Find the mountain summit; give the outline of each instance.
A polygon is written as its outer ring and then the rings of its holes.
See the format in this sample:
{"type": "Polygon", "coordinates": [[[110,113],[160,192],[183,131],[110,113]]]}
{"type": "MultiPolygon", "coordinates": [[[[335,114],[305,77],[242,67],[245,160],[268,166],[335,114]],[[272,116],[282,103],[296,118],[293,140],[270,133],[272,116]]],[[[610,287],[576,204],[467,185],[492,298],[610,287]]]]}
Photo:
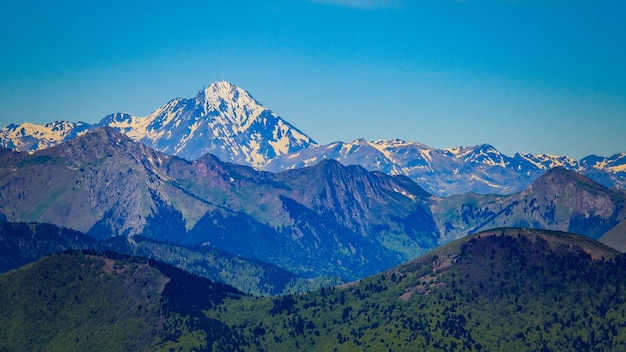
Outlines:
{"type": "Polygon", "coordinates": [[[274,157],[293,152],[317,143],[258,102],[246,91],[231,83],[219,81],[202,90],[192,99],[176,98],[145,117],[136,117],[126,114],[116,114],[105,117],[99,124],[110,126],[155,149],[190,160],[194,160],[207,153],[213,154],[222,160],[259,167],[265,164],[274,157]]]}
{"type": "Polygon", "coordinates": [[[175,98],[145,117],[139,117],[121,112],[108,115],[95,125],[58,121],[41,126],[29,123],[9,125],[0,131],[0,146],[20,151],[34,151],[47,148],[76,137],[94,128],[105,126],[111,127],[154,149],[190,160],[194,160],[207,153],[213,154],[221,160],[260,168],[275,157],[294,152],[304,148],[318,145],[315,141],[254,99],[247,91],[229,82],[222,81],[213,83],[201,90],[192,98],[175,98]]]}

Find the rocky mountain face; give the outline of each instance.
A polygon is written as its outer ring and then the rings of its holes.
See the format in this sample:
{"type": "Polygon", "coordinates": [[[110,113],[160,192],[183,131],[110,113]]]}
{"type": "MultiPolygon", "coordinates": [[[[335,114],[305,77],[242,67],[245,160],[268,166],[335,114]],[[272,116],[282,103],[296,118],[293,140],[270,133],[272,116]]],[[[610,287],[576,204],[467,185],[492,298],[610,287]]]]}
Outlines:
{"type": "Polygon", "coordinates": [[[333,276],[350,279],[373,273],[413,257],[437,245],[438,234],[429,209],[429,194],[407,178],[367,172],[359,166],[345,167],[334,161],[328,161],[309,168],[277,174],[257,171],[251,168],[222,162],[209,155],[192,162],[155,151],[110,128],[100,128],[68,142],[30,154],[3,150],[0,156],[0,214],[8,221],[45,222],[82,231],[101,241],[115,235],[133,238],[137,235],[156,240],[188,245],[204,245],[274,264],[306,277],[333,276]]]}
{"type": "Polygon", "coordinates": [[[626,220],[622,220],[620,223],[604,234],[597,240],[604,244],[616,249],[623,253],[626,253],[626,220]]]}
{"type": "Polygon", "coordinates": [[[148,231],[152,237],[170,239],[174,234],[184,230],[180,208],[187,212],[185,202],[201,211],[203,207],[202,202],[189,200],[187,195],[166,182],[167,178],[164,168],[184,161],[155,151],[142,144],[137,143],[109,128],[101,128],[59,145],[30,154],[24,153],[7,152],[2,155],[2,167],[0,173],[2,180],[2,212],[7,221],[41,222],[50,223],[89,233],[93,238],[104,239],[112,234],[130,236],[148,231]],[[159,219],[159,226],[154,226],[154,219],[159,219]]]}

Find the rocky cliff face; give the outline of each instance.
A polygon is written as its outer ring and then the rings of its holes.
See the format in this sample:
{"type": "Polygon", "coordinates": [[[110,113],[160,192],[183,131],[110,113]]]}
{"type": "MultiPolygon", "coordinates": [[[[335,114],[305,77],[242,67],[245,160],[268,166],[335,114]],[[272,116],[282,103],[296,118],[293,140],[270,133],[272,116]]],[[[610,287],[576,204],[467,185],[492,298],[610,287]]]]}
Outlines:
{"type": "MultiPolygon", "coordinates": [[[[152,220],[166,214],[171,218],[170,225],[176,228],[183,224],[182,215],[175,205],[181,199],[181,192],[166,182],[167,178],[165,167],[182,161],[154,151],[108,128],[101,128],[66,143],[31,154],[21,153],[10,155],[3,160],[1,193],[3,199],[2,212],[8,220],[47,222],[89,233],[99,239],[116,235],[130,236],[145,232],[152,220]]],[[[173,229],[163,226],[163,235],[173,229]]],[[[195,201],[196,206],[202,209],[201,203],[195,201]]]]}

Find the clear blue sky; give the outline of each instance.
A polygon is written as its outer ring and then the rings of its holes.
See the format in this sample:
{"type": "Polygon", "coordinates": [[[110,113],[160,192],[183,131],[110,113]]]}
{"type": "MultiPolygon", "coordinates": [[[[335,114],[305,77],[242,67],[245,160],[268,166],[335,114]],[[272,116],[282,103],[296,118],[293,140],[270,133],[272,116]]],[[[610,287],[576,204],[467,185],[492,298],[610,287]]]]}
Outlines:
{"type": "Polygon", "coordinates": [[[548,153],[579,158],[589,154],[609,155],[626,150],[626,1],[496,0],[343,0],[187,1],[44,1],[24,0],[5,2],[0,13],[0,128],[12,122],[43,123],[58,119],[95,123],[109,113],[123,111],[143,117],[174,97],[192,97],[204,86],[223,78],[251,92],[255,98],[319,142],[400,138],[440,148],[489,143],[510,156],[515,152],[548,153]]]}

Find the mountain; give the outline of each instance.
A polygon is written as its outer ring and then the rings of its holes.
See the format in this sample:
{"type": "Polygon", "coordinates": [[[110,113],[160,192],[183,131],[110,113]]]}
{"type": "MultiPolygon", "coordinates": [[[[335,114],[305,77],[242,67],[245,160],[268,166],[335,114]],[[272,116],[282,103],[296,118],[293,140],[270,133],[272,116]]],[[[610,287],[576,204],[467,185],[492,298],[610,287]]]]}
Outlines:
{"type": "Polygon", "coordinates": [[[185,162],[180,159],[156,152],[142,144],[135,142],[109,128],[100,128],[65,143],[30,154],[10,152],[0,153],[2,161],[0,171],[2,201],[0,211],[8,221],[34,222],[50,223],[87,233],[97,239],[107,238],[113,234],[131,236],[141,233],[164,240],[176,233],[184,230],[183,214],[192,219],[190,207],[197,211],[206,210],[206,205],[169,184],[164,169],[185,162]],[[158,227],[153,221],[159,218],[158,227]]]}
{"type": "Polygon", "coordinates": [[[258,102],[246,91],[230,83],[222,81],[212,84],[198,93],[194,98],[188,99],[176,98],[145,117],[135,117],[128,114],[120,113],[107,116],[98,125],[112,127],[156,150],[190,160],[194,160],[205,154],[210,153],[225,161],[258,167],[277,156],[293,152],[316,144],[313,140],[258,102]]]}
{"type": "Polygon", "coordinates": [[[42,126],[30,123],[12,124],[0,130],[0,146],[19,151],[36,151],[53,146],[81,135],[87,131],[104,126],[111,127],[154,149],[190,160],[194,160],[207,153],[212,153],[222,160],[257,167],[261,167],[275,157],[317,144],[313,140],[254,99],[248,92],[233,84],[222,81],[213,83],[191,99],[176,98],[144,117],[138,117],[125,113],[117,113],[106,116],[96,125],[58,121],[42,126]]]}
{"type": "Polygon", "coordinates": [[[0,276],[0,350],[111,350],[316,351],[341,350],[406,351],[465,350],[469,351],[518,350],[585,350],[620,351],[626,349],[626,256],[584,236],[559,232],[522,229],[500,228],[454,241],[411,261],[378,274],[344,285],[293,295],[260,298],[241,295],[231,288],[209,282],[157,262],[133,258],[74,253],[52,256],[0,276]]]}
{"type": "Polygon", "coordinates": [[[609,187],[623,190],[626,189],[626,181],[624,177],[626,173],[626,152],[622,152],[609,157],[604,157],[593,155],[588,156],[582,159],[580,162],[584,169],[583,174],[589,177],[597,182],[609,187]]]}
{"type": "Polygon", "coordinates": [[[626,312],[626,261],[623,255],[588,238],[558,232],[511,229],[497,229],[450,243],[406,264],[350,284],[305,294],[277,297],[250,305],[234,300],[224,300],[226,312],[241,312],[232,314],[211,310],[208,316],[245,330],[247,341],[257,341],[257,347],[249,350],[293,350],[324,351],[334,348],[338,350],[408,351],[465,350],[469,351],[520,350],[593,350],[620,351],[626,347],[626,335],[623,331],[626,321],[622,313],[626,312]],[[242,305],[249,308],[238,310],[242,305]]]}
{"type": "Polygon", "coordinates": [[[597,239],[626,219],[626,198],[624,194],[607,188],[579,174],[562,167],[557,167],[547,172],[524,190],[518,193],[506,196],[469,194],[437,199],[431,209],[439,226],[443,238],[457,238],[465,235],[498,227],[523,227],[563,231],[582,234],[591,238],[597,239]]]}
{"type": "Polygon", "coordinates": [[[470,191],[478,193],[513,193],[522,189],[532,175],[522,176],[516,171],[505,167],[510,160],[489,145],[442,149],[436,149],[419,143],[394,140],[368,142],[364,140],[357,140],[350,143],[337,142],[326,146],[313,147],[302,150],[291,155],[275,158],[264,170],[277,171],[310,165],[325,159],[335,159],[347,165],[359,164],[369,170],[381,171],[390,174],[408,176],[432,194],[442,196],[463,193],[470,191]]]}
{"type": "Polygon", "coordinates": [[[542,154],[538,155],[516,153],[513,158],[501,153],[491,145],[485,144],[476,146],[438,149],[419,143],[400,140],[381,140],[370,142],[360,139],[349,143],[339,142],[321,146],[312,146],[271,160],[263,169],[274,172],[313,165],[324,159],[334,159],[346,165],[360,165],[371,171],[381,171],[388,174],[408,176],[432,194],[439,196],[447,196],[467,193],[492,194],[513,194],[522,190],[550,169],[557,167],[563,167],[580,173],[606,186],[623,189],[626,184],[626,153],[617,154],[609,158],[594,156],[589,156],[579,161],[566,157],[542,154]]]}
{"type": "Polygon", "coordinates": [[[241,296],[236,290],[187,273],[183,271],[157,262],[128,257],[75,252],[50,256],[30,265],[0,275],[0,308],[3,313],[0,317],[0,350],[7,351],[33,350],[42,351],[148,351],[191,350],[200,346],[215,346],[236,351],[243,342],[238,334],[221,322],[206,317],[202,311],[217,305],[228,296],[241,296]]]}
{"type": "Polygon", "coordinates": [[[305,278],[325,277],[351,280],[378,272],[415,257],[449,240],[494,227],[505,226],[541,228],[579,233],[597,239],[626,218],[623,194],[605,188],[575,173],[562,169],[553,169],[523,192],[507,196],[485,196],[473,194],[443,198],[433,197],[406,176],[389,176],[380,172],[369,172],[359,166],[345,166],[329,159],[312,166],[279,173],[260,172],[249,167],[223,162],[209,154],[192,162],[155,151],[110,128],[101,128],[62,144],[30,154],[4,150],[0,155],[0,216],[11,222],[46,222],[84,232],[99,241],[118,236],[131,239],[141,236],[150,240],[188,246],[203,245],[236,255],[271,264],[305,278]]]}
{"type": "Polygon", "coordinates": [[[430,211],[430,195],[406,177],[394,177],[379,173],[371,173],[358,166],[346,167],[334,161],[327,161],[311,167],[277,174],[257,171],[251,168],[223,162],[209,154],[192,162],[155,151],[106,126],[62,144],[30,154],[4,150],[0,155],[0,215],[11,222],[46,222],[84,232],[99,241],[118,236],[133,238],[139,235],[147,239],[189,246],[204,245],[234,254],[272,264],[307,278],[323,276],[353,279],[374,273],[414,257],[436,246],[439,236],[430,211]]]}
{"type": "Polygon", "coordinates": [[[304,279],[290,272],[272,265],[238,256],[205,246],[188,247],[152,240],[135,235],[132,240],[118,236],[99,242],[80,232],[49,224],[29,223],[12,223],[0,221],[0,273],[15,269],[49,255],[72,250],[91,250],[117,253],[158,260],[199,276],[234,287],[240,291],[255,295],[273,295],[298,291],[304,291],[340,282],[329,278],[304,279]]]}
{"type": "Polygon", "coordinates": [[[621,222],[613,228],[601,236],[598,240],[600,242],[624,253],[626,253],[626,220],[621,222]]]}
{"type": "Polygon", "coordinates": [[[522,192],[506,196],[470,194],[444,198],[433,197],[407,176],[389,176],[380,172],[369,172],[359,166],[345,166],[329,159],[313,166],[276,173],[261,172],[249,167],[223,162],[209,154],[192,162],[155,151],[108,127],[98,129],[59,145],[29,154],[4,150],[0,156],[0,216],[11,222],[46,222],[84,232],[99,241],[118,236],[132,238],[141,236],[150,240],[188,246],[203,245],[233,254],[271,264],[305,278],[323,277],[350,280],[375,273],[415,257],[447,241],[482,230],[502,226],[529,227],[575,232],[597,239],[625,219],[624,194],[607,189],[575,173],[561,168],[553,169],[522,192]]]}

